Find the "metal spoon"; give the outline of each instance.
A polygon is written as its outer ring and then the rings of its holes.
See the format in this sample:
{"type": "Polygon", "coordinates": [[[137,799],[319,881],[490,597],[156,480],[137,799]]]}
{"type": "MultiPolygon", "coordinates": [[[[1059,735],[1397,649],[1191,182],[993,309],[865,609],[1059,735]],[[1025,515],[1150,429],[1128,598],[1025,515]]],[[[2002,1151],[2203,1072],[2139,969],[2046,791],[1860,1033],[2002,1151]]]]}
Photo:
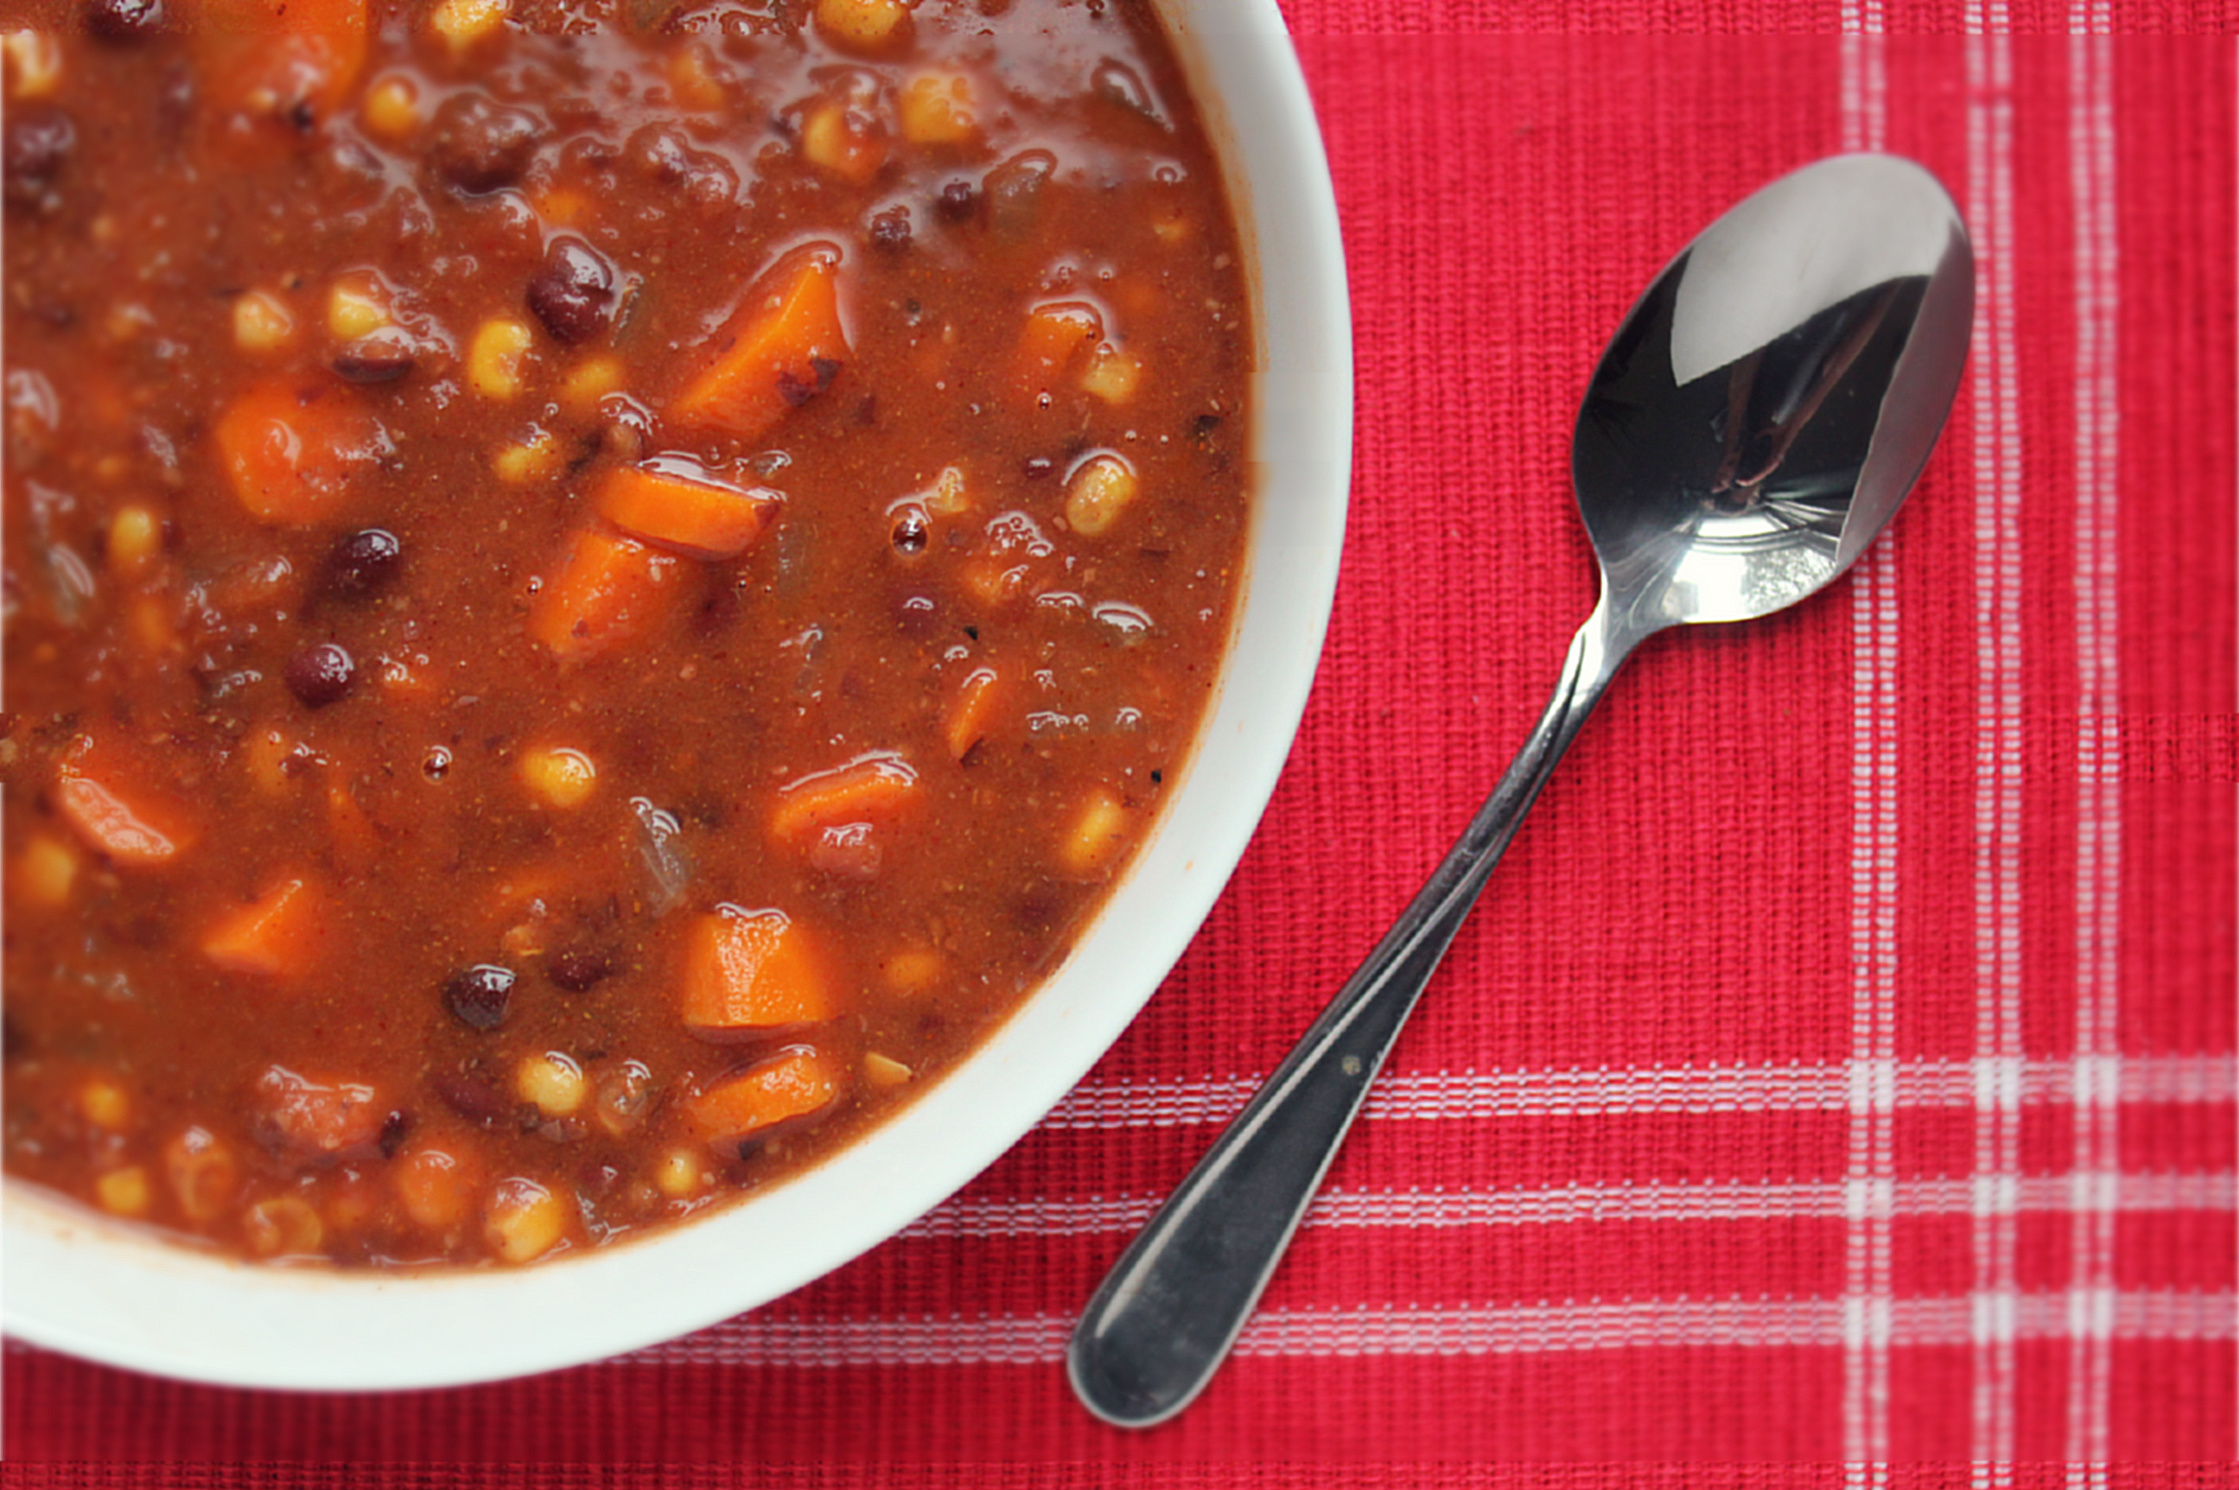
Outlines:
{"type": "Polygon", "coordinates": [[[1251,1312],[1402,1025],[1521,820],[1621,664],[1641,640],[1672,624],[1754,618],[1796,603],[1839,577],[1887,523],[1924,466],[1957,390],[1973,317],[1973,251],[1953,201],[1923,168],[1895,156],[1853,155],[1827,159],[1774,182],[1727,212],[1674,259],[1632,309],[1595,371],[1575,427],[1573,469],[1578,504],[1601,565],[1601,601],[1575,637],[1552,701],[1507,772],[1444,862],[1267,1083],[1127,1250],[1090,1301],[1068,1347],[1069,1378],[1086,1407],[1117,1426],[1147,1427],[1180,1412],[1208,1382],[1251,1312]]]}

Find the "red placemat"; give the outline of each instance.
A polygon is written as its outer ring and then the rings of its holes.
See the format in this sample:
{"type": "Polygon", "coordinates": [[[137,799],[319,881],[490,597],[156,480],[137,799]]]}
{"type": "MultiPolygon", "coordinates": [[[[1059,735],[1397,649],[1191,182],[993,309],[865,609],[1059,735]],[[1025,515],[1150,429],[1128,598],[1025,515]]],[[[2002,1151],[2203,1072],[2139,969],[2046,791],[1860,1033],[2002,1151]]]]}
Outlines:
{"type": "Polygon", "coordinates": [[[1718,1482],[1852,1484],[1879,1462],[1900,1482],[2067,1482],[2058,1463],[2165,1461],[2117,1482],[2229,1484],[2235,1445],[2235,956],[2233,44],[2220,36],[2043,36],[2069,28],[2215,32],[2239,20],[2230,5],[2078,5],[1292,0],[1289,10],[1327,135],[1352,273],[1360,401],[1353,517],[1329,652],[1289,771],[1243,868],[1166,987],[1110,1057],[1020,1148],[902,1237],[795,1296],[691,1338],[594,1367],[462,1392],[320,1397],[188,1388],[11,1346],[4,1363],[10,1484],[222,1486],[298,1479],[272,1461],[345,1460],[376,1467],[309,1483],[935,1485],[1598,1485],[1643,1462],[1763,1461],[1718,1482]],[[1659,638],[1617,683],[1491,884],[1225,1374],[1189,1414],[1147,1435],[1103,1429],[1072,1405],[1058,1359],[1072,1313],[1120,1247],[1408,897],[1535,719],[1594,584],[1566,488],[1568,424],[1602,340],[1666,256],[1733,199],[1807,159],[1861,145],[1915,154],[1960,198],[1982,255],[1978,333],[1959,408],[1921,490],[1849,583],[1770,622],[1659,638]],[[1756,35],[1625,36],[1673,27],[1756,35]]]}

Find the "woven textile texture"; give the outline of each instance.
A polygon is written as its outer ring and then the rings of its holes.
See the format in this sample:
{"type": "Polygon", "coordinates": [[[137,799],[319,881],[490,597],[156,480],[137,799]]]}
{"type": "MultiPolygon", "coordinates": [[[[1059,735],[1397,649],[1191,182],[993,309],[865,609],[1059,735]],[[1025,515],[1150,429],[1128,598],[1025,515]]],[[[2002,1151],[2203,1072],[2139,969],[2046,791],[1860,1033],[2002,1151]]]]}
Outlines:
{"type": "Polygon", "coordinates": [[[1073,1486],[1599,1486],[1653,1463],[1672,1484],[1845,1485],[1878,1462],[1894,1484],[2068,1482],[2061,1463],[2129,1463],[2111,1483],[2229,1485],[2235,1453],[2235,952],[2233,43],[2233,6],[1632,0],[1290,0],[1300,54],[1323,120],[1346,238],[1357,340],[1357,453],[1347,557],[1323,668],[1287,776],[1235,881],[1148,1011],[1084,1084],[1011,1154],[901,1237],[796,1295],[693,1337],[578,1371],[458,1392],[336,1397],[233,1392],[157,1382],[14,1346],[5,1357],[7,1481],[28,1486],[728,1484],[1073,1486]],[[1567,484],[1568,424],[1603,340],[1663,260],[1733,199],[1815,156],[1869,146],[1916,155],[1962,202],[1982,257],[1977,337],[1956,413],[1918,494],[1850,581],[1771,621],[1657,638],[1610,691],[1461,936],[1227,1371],[1189,1414],[1147,1435],[1103,1429],[1071,1403],[1058,1358],[1071,1315],[1128,1237],[1404,903],[1535,720],[1594,585],[1567,484]],[[305,1459],[397,1466],[299,1477],[305,1459]]]}

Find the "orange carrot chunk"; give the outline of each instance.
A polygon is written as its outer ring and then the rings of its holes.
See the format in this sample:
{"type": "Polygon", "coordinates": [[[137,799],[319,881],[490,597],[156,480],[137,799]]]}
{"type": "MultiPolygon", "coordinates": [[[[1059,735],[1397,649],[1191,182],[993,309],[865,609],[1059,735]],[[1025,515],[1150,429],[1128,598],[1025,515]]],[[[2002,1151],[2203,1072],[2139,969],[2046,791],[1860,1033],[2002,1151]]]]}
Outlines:
{"type": "Polygon", "coordinates": [[[368,414],[352,405],[341,390],[312,387],[300,391],[295,383],[282,381],[255,386],[231,403],[215,423],[213,437],[220,461],[242,506],[259,521],[272,526],[304,526],[338,514],[356,467],[376,456],[383,442],[382,431],[368,414]]]}
{"type": "Polygon", "coordinates": [[[1035,307],[1029,314],[1019,341],[1015,365],[1018,384],[1029,395],[1038,394],[1054,386],[1083,351],[1102,337],[1102,320],[1095,308],[1083,302],[1059,302],[1035,307]]]}
{"type": "Polygon", "coordinates": [[[993,668],[981,667],[968,674],[948,705],[943,724],[944,738],[953,758],[961,762],[990,729],[1005,691],[1000,676],[993,668]]]}
{"type": "Polygon", "coordinates": [[[807,933],[781,910],[749,910],[726,904],[695,920],[688,935],[683,981],[683,1021],[696,1035],[718,1041],[746,1038],[768,1030],[821,1022],[839,1014],[829,979],[807,933]]]}
{"type": "Polygon", "coordinates": [[[122,865],[152,868],[169,862],[193,842],[194,830],[183,809],[133,781],[129,765],[88,741],[75,757],[59,766],[53,799],[57,810],[87,844],[122,865]]]}
{"type": "Polygon", "coordinates": [[[795,841],[825,828],[893,816],[914,806],[922,796],[916,771],[898,753],[878,752],[837,768],[801,778],[783,789],[769,827],[774,838],[795,841]]]}
{"type": "Polygon", "coordinates": [[[684,469],[678,464],[663,462],[615,469],[599,488],[598,507],[602,517],[633,537],[697,558],[713,560],[728,559],[742,553],[761,535],[778,507],[777,494],[762,490],[745,490],[719,482],[704,472],[684,469]]]}
{"type": "Polygon", "coordinates": [[[200,948],[209,960],[227,971],[280,978],[300,977],[317,964],[331,928],[331,909],[324,895],[303,878],[288,878],[278,882],[255,900],[226,914],[207,930],[200,948]]]}
{"type": "Polygon", "coordinates": [[[685,576],[679,559],[655,551],[628,537],[591,527],[580,534],[561,568],[532,599],[527,620],[528,634],[563,660],[585,660],[611,651],[648,634],[676,609],[683,597],[685,576]]]}
{"type": "Polygon", "coordinates": [[[683,1106],[688,1123],[707,1141],[716,1145],[736,1142],[809,1117],[830,1107],[841,1093],[843,1078],[837,1063],[810,1045],[789,1045],[770,1058],[733,1075],[723,1077],[688,1099],[683,1106]]]}
{"type": "Polygon", "coordinates": [[[713,342],[713,356],[667,407],[667,417],[685,427],[720,431],[742,440],[757,438],[789,412],[828,387],[850,357],[839,307],[839,249],[825,242],[799,248],[780,259],[713,342]]]}
{"type": "Polygon", "coordinates": [[[202,0],[191,33],[201,61],[198,96],[222,111],[240,111],[273,118],[297,134],[297,110],[307,110],[312,121],[321,122],[337,109],[366,63],[368,16],[366,0],[202,0]]]}

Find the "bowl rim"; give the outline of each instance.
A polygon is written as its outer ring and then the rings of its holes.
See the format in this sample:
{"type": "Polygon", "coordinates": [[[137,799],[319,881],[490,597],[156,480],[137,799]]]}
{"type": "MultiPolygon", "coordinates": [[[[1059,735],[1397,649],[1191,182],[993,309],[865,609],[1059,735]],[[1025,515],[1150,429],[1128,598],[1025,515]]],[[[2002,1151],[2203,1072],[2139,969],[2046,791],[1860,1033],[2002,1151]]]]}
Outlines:
{"type": "Polygon", "coordinates": [[[24,1343],[143,1372],[210,1384],[314,1390],[388,1390],[482,1383],[578,1365],[673,1340],[769,1302],[859,1257],[962,1188],[1053,1110],[1135,1019],[1190,942],[1243,853],[1272,794],[1304,711],[1334,599],[1350,483],[1353,384],[1349,303],[1334,195],[1312,104],[1276,0],[1153,0],[1178,51],[1226,182],[1253,293],[1255,490],[1248,559],[1232,634],[1209,710],[1152,835],[1060,966],[983,1044],[912,1101],[906,1116],[877,1125],[819,1164],[752,1197],[642,1239],[525,1268],[362,1273],[242,1263],[104,1216],[20,1181],[0,1189],[0,1325],[24,1343]],[[597,1307],[620,1291],[632,1308],[597,1307]]]}

